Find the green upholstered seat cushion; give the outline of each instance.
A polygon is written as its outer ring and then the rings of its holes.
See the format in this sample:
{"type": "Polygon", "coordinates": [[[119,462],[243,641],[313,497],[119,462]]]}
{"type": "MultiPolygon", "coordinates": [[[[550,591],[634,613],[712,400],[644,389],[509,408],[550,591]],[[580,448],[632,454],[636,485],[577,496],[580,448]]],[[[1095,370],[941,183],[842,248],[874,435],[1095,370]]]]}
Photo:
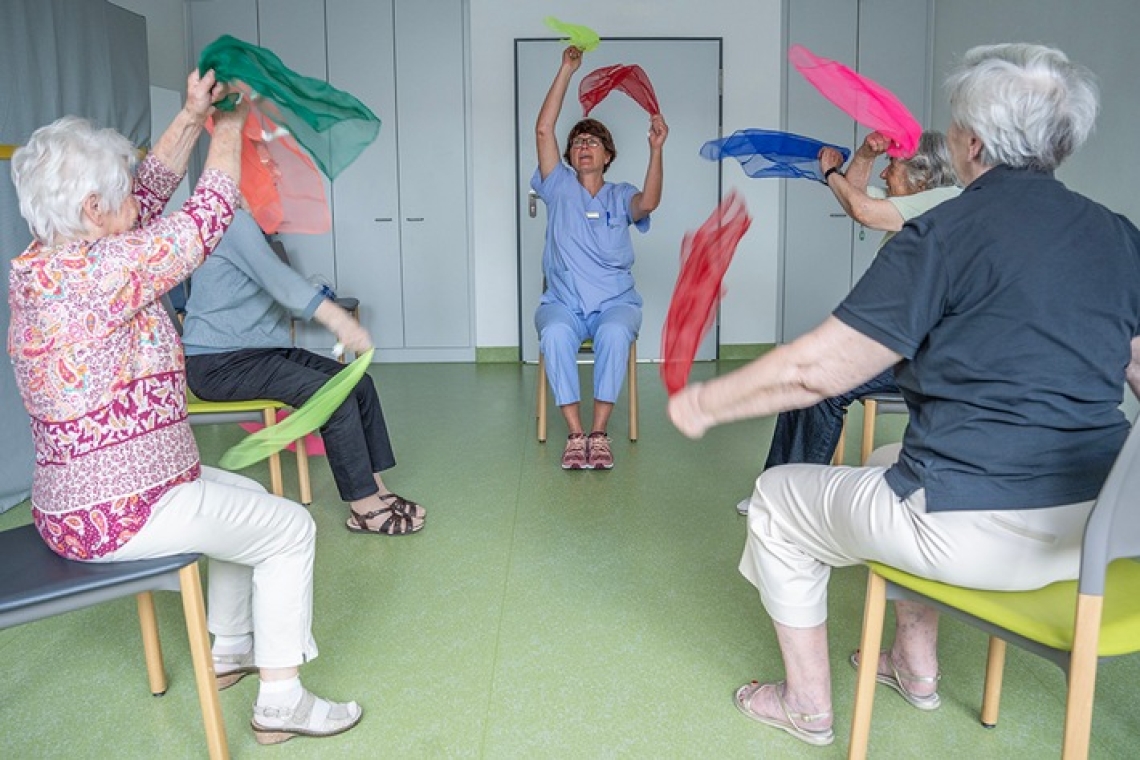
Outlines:
{"type": "MultiPolygon", "coordinates": [[[[1071,650],[1077,591],[1077,581],[1058,582],[1037,590],[1021,592],[984,591],[955,586],[921,578],[887,566],[868,562],[871,569],[891,582],[963,611],[1039,643],[1061,650],[1071,650]]],[[[1105,598],[1098,652],[1099,656],[1114,656],[1140,651],[1140,563],[1130,559],[1121,559],[1111,564],[1106,577],[1105,598]]]]}

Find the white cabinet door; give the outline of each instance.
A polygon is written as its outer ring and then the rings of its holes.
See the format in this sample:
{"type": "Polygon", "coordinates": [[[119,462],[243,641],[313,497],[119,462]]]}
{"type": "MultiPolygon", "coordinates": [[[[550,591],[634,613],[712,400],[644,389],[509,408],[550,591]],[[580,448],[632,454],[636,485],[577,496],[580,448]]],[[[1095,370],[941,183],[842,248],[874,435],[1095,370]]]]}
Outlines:
{"type": "MultiPolygon", "coordinates": [[[[931,13],[925,0],[860,0],[858,70],[885,87],[897,96],[925,129],[938,129],[944,132],[947,126],[929,124],[931,109],[930,101],[932,76],[931,33],[929,27],[931,13]]],[[[854,224],[851,287],[859,280],[877,253],[884,233],[854,224]]],[[[876,164],[871,180],[873,184],[884,186],[878,175],[886,165],[887,158],[881,157],[876,164]]],[[[859,145],[869,130],[859,126],[853,147],[859,145]]]]}
{"type": "Polygon", "coordinates": [[[378,138],[333,182],[334,222],[338,278],[343,294],[359,298],[362,321],[378,349],[401,349],[405,346],[401,252],[399,186],[397,180],[397,132],[393,0],[326,0],[328,27],[328,71],[331,84],[355,95],[383,121],[378,138]]]}
{"type": "MultiPolygon", "coordinates": [[[[327,81],[327,69],[324,28],[325,24],[325,3],[321,0],[258,0],[259,44],[275,53],[285,65],[299,74],[323,81],[327,81]]],[[[282,234],[278,236],[288,251],[291,265],[307,278],[329,282],[339,295],[359,297],[352,284],[339,282],[332,231],[320,234],[282,234]]],[[[326,329],[314,322],[297,325],[296,340],[298,345],[320,351],[331,350],[334,339],[326,329]]],[[[331,201],[329,181],[324,181],[326,199],[331,201]]]]}
{"type": "MultiPolygon", "coordinates": [[[[810,3],[788,1],[786,5],[788,20],[788,45],[801,44],[820,56],[840,62],[878,81],[899,96],[920,122],[926,118],[929,75],[928,0],[820,0],[810,3]]],[[[813,181],[785,179],[784,244],[782,264],[781,341],[787,343],[821,323],[845,297],[872,260],[883,233],[865,229],[848,218],[828,188],[813,181]]],[[[867,131],[827,100],[789,64],[786,83],[788,131],[856,149],[867,131]]],[[[885,159],[872,172],[871,184],[882,184],[877,176],[885,159]]]]}
{"type": "Polygon", "coordinates": [[[198,60],[201,50],[221,36],[226,34],[252,44],[258,44],[258,15],[257,0],[227,0],[223,2],[189,2],[185,5],[188,15],[191,39],[191,55],[194,62],[198,60]]]}
{"type": "MultiPolygon", "coordinates": [[[[696,229],[718,205],[721,164],[700,158],[698,148],[706,141],[720,136],[720,75],[721,41],[717,39],[608,39],[584,58],[583,65],[572,81],[555,131],[562,147],[572,126],[582,117],[577,95],[580,79],[596,68],[620,63],[641,65],[653,84],[663,114],[671,130],[664,149],[664,185],[661,205],[653,214],[649,234],[631,231],[636,258],[633,270],[636,286],[644,301],[642,329],[638,341],[638,359],[660,360],[662,328],[679,270],[681,243],[685,233],[696,229]]],[[[523,361],[538,361],[538,346],[533,317],[542,291],[542,260],[546,222],[544,203],[535,202],[535,217],[529,216],[529,183],[537,164],[533,127],[542,102],[557,71],[565,43],[554,40],[516,40],[516,58],[520,309],[520,339],[523,361]]],[[[643,185],[648,158],[647,113],[621,92],[614,92],[590,113],[611,129],[619,155],[606,174],[607,181],[643,185]]],[[[701,360],[716,358],[717,336],[713,328],[702,343],[696,357],[701,360]]]]}
{"type": "MultiPolygon", "coordinates": [[[[294,71],[328,82],[362,100],[383,122],[378,138],[326,188],[333,214],[333,231],[322,235],[282,235],[295,267],[306,276],[328,279],[340,295],[359,298],[362,319],[386,361],[470,360],[474,354],[470,287],[467,202],[464,3],[453,0],[234,0],[188,4],[195,52],[225,32],[273,50],[294,71]]],[[[301,345],[328,348],[328,332],[310,326],[298,335],[301,345]]]]}
{"type": "Polygon", "coordinates": [[[397,0],[395,6],[396,99],[405,347],[425,349],[469,348],[473,346],[469,270],[464,66],[465,40],[462,4],[453,0],[397,0]]]}
{"type": "MultiPolygon", "coordinates": [[[[782,319],[782,342],[788,342],[818,325],[851,289],[851,267],[852,224],[827,187],[808,179],[783,180],[785,194],[782,319]]],[[[788,45],[801,44],[819,56],[855,65],[858,6],[845,0],[829,0],[828,2],[788,3],[788,45]]],[[[787,131],[850,148],[855,138],[855,123],[828,101],[788,63],[786,85],[787,131]]]]}

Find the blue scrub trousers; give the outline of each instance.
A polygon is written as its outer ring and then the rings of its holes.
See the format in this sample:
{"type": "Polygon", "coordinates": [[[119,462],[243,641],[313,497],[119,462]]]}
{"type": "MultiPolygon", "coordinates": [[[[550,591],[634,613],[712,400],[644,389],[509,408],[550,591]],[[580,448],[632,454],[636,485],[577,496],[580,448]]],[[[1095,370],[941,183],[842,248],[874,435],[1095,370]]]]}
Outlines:
{"type": "Polygon", "coordinates": [[[594,400],[614,403],[619,395],[626,373],[630,346],[635,341],[642,322],[641,308],[630,304],[617,304],[584,317],[559,303],[546,303],[539,306],[535,315],[535,323],[539,335],[540,349],[545,359],[546,369],[556,404],[560,407],[581,401],[577,361],[580,345],[587,339],[592,339],[595,357],[594,372],[594,400]]]}

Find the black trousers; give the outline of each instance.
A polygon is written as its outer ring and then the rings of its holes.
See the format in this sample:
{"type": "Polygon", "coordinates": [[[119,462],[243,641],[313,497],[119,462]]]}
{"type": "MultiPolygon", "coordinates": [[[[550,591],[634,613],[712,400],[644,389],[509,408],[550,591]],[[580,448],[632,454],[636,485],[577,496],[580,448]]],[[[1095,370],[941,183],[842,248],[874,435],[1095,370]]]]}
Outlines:
{"type": "MultiPolygon", "coordinates": [[[[186,357],[187,382],[190,388],[200,399],[211,401],[232,401],[262,399],[277,400],[298,408],[346,365],[300,348],[270,348],[191,356],[186,357]]],[[[378,394],[371,378],[365,374],[349,396],[320,429],[335,482],[341,499],[347,502],[362,499],[379,492],[373,474],[394,467],[395,461],[378,394]]]]}

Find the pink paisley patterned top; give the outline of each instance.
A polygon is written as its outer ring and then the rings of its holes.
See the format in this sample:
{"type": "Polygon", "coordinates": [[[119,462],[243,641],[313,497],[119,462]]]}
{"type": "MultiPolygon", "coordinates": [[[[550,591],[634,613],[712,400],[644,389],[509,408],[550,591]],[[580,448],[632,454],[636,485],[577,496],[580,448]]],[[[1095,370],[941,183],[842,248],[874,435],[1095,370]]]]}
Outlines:
{"type": "Polygon", "coordinates": [[[187,420],[184,361],[180,340],[159,298],[191,273],[214,248],[231,221],[239,190],[231,178],[216,170],[206,170],[181,211],[164,218],[160,214],[181,178],[152,155],[139,164],[133,194],[139,203],[139,224],[130,231],[91,242],[79,240],[56,246],[34,243],[11,264],[9,299],[12,311],[8,343],[16,380],[30,418],[36,454],[32,494],[33,521],[47,544],[61,556],[82,560],[109,554],[130,540],[147,521],[152,505],[171,487],[200,477],[199,454],[187,420]]]}

